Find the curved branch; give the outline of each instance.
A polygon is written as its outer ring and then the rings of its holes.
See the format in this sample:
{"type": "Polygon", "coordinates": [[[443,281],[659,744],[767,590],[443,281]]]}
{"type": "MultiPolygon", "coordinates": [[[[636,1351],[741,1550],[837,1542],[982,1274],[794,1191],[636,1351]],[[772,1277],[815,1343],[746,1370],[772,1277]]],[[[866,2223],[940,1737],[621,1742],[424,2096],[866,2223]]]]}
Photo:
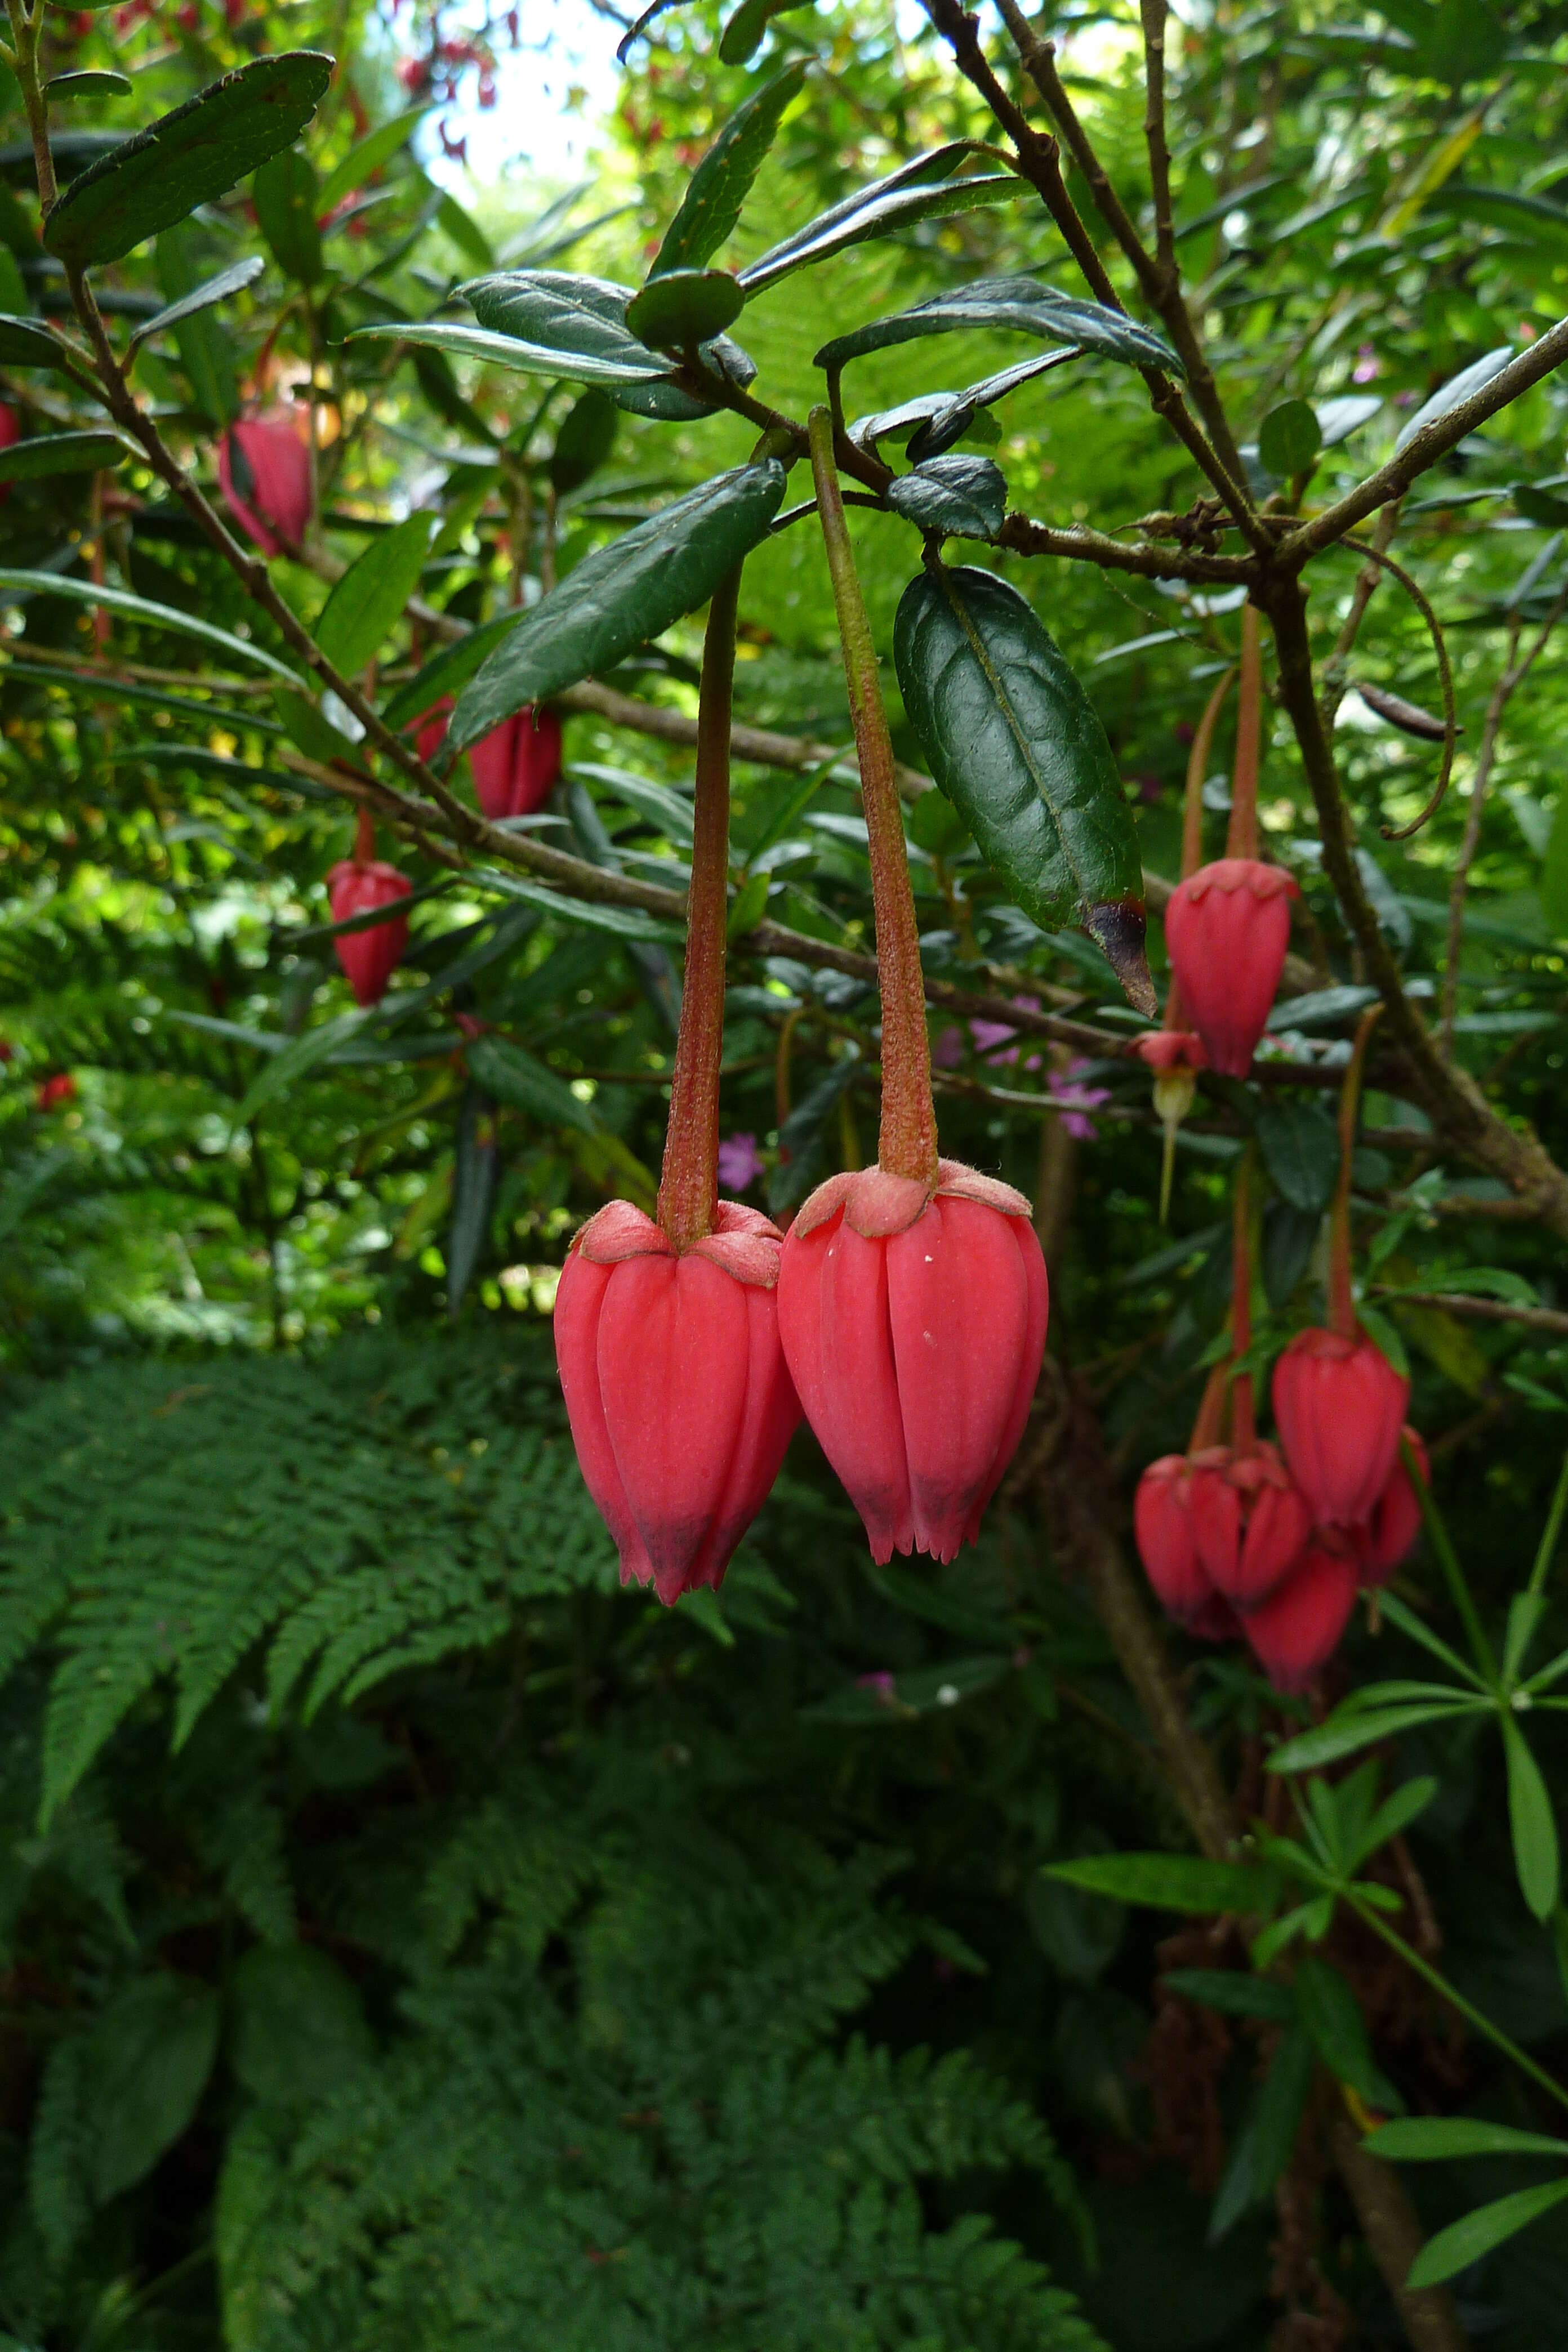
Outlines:
{"type": "Polygon", "coordinates": [[[1443,693],[1445,733],[1438,776],[1426,805],[1410,824],[1402,827],[1381,826],[1384,839],[1405,840],[1422,830],[1444,801],[1451,776],[1458,731],[1451,665],[1443,632],[1432,605],[1411,574],[1381,548],[1349,537],[1341,543],[1394,577],[1424,618],[1436,654],[1443,693]]]}

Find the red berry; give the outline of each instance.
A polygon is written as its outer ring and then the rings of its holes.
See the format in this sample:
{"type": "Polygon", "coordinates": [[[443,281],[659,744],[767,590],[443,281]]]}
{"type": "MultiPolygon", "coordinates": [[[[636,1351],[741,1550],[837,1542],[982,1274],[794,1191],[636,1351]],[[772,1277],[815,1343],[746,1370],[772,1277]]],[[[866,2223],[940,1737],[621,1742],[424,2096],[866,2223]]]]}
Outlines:
{"type": "MultiPolygon", "coordinates": [[[[399,915],[363,930],[337,938],[332,944],[359,1004],[366,1006],[379,1003],[406,948],[408,927],[406,917],[399,915]]],[[[332,919],[336,923],[394,903],[410,893],[412,886],[405,876],[387,863],[350,859],[334,864],[327,877],[332,919]]]]}
{"type": "Polygon", "coordinates": [[[919,1549],[945,1562],[978,1534],[982,1516],[1021,1438],[1043,1355],[1048,1307],[1046,1268],[1025,1196],[954,1161],[942,1160],[934,1189],[876,1168],[833,1177],[808,1198],[786,1239],[779,1292],[779,1327],[791,1372],[815,1433],[862,1517],[876,1560],[919,1549]]]}
{"type": "Polygon", "coordinates": [[[1246,1612],[1241,1622],[1247,1641],[1276,1689],[1289,1694],[1306,1690],[1333,1652],[1352,1614],[1359,1579],[1358,1562],[1346,1541],[1331,1531],[1316,1531],[1298,1568],[1260,1606],[1246,1612]]]}
{"type": "Polygon", "coordinates": [[[1300,896],[1299,886],[1284,870],[1252,858],[1225,858],[1204,866],[1177,887],[1164,912],[1166,943],[1183,1008],[1201,1038],[1213,1068],[1223,1074],[1245,1078],[1275,999],[1289,944],[1290,900],[1300,896]]]}
{"type": "Polygon", "coordinates": [[[659,1226],[631,1204],[617,1200],[600,1211],[575,1236],[560,1282],[553,1316],[558,1364],[576,1452],[585,1482],[620,1551],[622,1582],[651,1583],[667,1605],[695,1586],[718,1586],[736,1547],[771,1489],[801,1412],[780,1348],[776,1293],[782,1234],[759,1211],[721,1201],[713,1232],[678,1256],[659,1226]]]}
{"type": "Polygon", "coordinates": [[[477,794],[483,813],[491,822],[535,813],[542,806],[560,774],[562,761],[562,724],[555,710],[526,706],[469,748],[469,761],[477,794]]]}
{"type": "Polygon", "coordinates": [[[217,469],[226,502],[247,533],[267,556],[299,548],[311,515],[310,454],[290,416],[280,411],[235,424],[219,446],[217,469]]]}
{"type": "Polygon", "coordinates": [[[1310,1328],[1299,1334],[1279,1358],[1273,1373],[1272,1402],[1285,1458],[1316,1519],[1324,1525],[1347,1526],[1365,1520],[1378,1501],[1396,1460],[1401,1430],[1409,1401],[1409,1384],[1365,1336],[1352,1339],[1327,1329],[1310,1328]]]}

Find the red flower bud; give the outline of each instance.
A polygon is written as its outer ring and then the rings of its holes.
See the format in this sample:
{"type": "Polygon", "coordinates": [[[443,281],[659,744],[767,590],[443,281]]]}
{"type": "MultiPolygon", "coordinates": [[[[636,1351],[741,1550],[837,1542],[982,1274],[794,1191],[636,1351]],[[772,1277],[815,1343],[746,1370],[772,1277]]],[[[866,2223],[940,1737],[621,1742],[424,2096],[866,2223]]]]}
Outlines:
{"type": "Polygon", "coordinates": [[[1134,1528],[1136,1545],[1151,1585],[1168,1614],[1184,1624],[1192,1625],[1205,1616],[1216,1597],[1200,1561],[1192,1519],[1192,1465],[1187,1455],[1172,1454],[1152,1463],[1142,1475],[1134,1498],[1134,1528]]]}
{"type": "Polygon", "coordinates": [[[1202,866],[1175,888],[1164,915],[1167,949],[1184,1013],[1199,1033],[1212,1066],[1224,1075],[1246,1077],[1275,997],[1289,945],[1290,900],[1300,896],[1297,883],[1284,870],[1252,858],[1227,857],[1202,866]]]}
{"type": "Polygon", "coordinates": [[[832,1177],[803,1204],[785,1242],[779,1289],[779,1325],[785,1355],[805,1411],[827,1458],[859,1510],[877,1562],[919,1549],[945,1562],[978,1534],[981,1517],[1022,1436],[1044,1351],[1048,1304],[1046,1268],[1025,1196],[954,1161],[941,1160],[935,1188],[875,1168],[832,1177]]]}
{"type": "Polygon", "coordinates": [[[1352,1340],[1328,1329],[1311,1328],[1300,1333],[1280,1357],[1274,1370],[1272,1391],[1274,1412],[1286,1461],[1318,1521],[1329,1525],[1351,1525],[1366,1519],[1381,1496],[1395,1462],[1410,1386],[1365,1336],[1352,1340]]]}
{"type": "MultiPolygon", "coordinates": [[[[1424,1525],[1419,1499],[1402,1457],[1398,1456],[1365,1524],[1352,1532],[1360,1554],[1363,1585],[1374,1586],[1385,1583],[1412,1550],[1424,1525]]],[[[1420,1434],[1406,1423],[1402,1433],[1412,1447],[1425,1481],[1429,1481],[1429,1458],[1420,1434]]]]}
{"type": "Polygon", "coordinates": [[[1358,1564],[1349,1546],[1332,1531],[1316,1531],[1298,1568],[1264,1602],[1242,1616],[1245,1635],[1277,1691],[1298,1694],[1309,1686],[1338,1644],[1353,1607],[1359,1579],[1358,1564]]]}
{"type": "Polygon", "coordinates": [[[1134,1040],[1131,1050],[1157,1074],[1163,1075],[1175,1070],[1200,1071],[1209,1066],[1208,1056],[1202,1040],[1194,1031],[1160,1029],[1143,1033],[1134,1040]]]}
{"type": "Polygon", "coordinates": [[[770,1491],[801,1412],[779,1342],[776,1289],[783,1235],[760,1212],[721,1200],[712,1232],[678,1256],[659,1225],[628,1202],[607,1203],[574,1237],[558,1288],[553,1318],[558,1364],[578,1461],[590,1491],[618,1548],[623,1582],[651,1583],[667,1605],[698,1585],[719,1585],[733,1551],[770,1491]]]}
{"type": "Polygon", "coordinates": [[[1243,1611],[1259,1604],[1289,1573],[1299,1561],[1311,1530],[1311,1513],[1273,1446],[1262,1442],[1250,1452],[1237,1455],[1228,1447],[1209,1447],[1194,1457],[1190,1501],[1191,1524],[1198,1559],[1205,1576],[1218,1592],[1243,1611]]]}
{"type": "MultiPolygon", "coordinates": [[[[8,405],[0,403],[0,451],[9,447],[22,436],[21,419],[16,411],[8,405]]],[[[0,505],[9,497],[12,485],[8,482],[0,485],[0,505]]]]}
{"type": "Polygon", "coordinates": [[[415,749],[420,760],[428,762],[442,747],[455,698],[449,694],[441,698],[420,716],[415,739],[415,749]]]}
{"type": "MultiPolygon", "coordinates": [[[[364,930],[339,937],[332,944],[360,1006],[378,1003],[406,948],[408,927],[406,916],[396,916],[364,930]]],[[[413,887],[406,877],[388,863],[342,859],[330,869],[327,878],[332,920],[338,923],[407,897],[413,887]]]]}
{"type": "Polygon", "coordinates": [[[276,413],[235,424],[218,446],[217,471],[228,507],[250,538],[268,556],[299,548],[311,515],[310,453],[287,412],[276,413]]]}
{"type": "Polygon", "coordinates": [[[47,1113],[62,1104],[77,1099],[78,1090],[74,1076],[66,1073],[53,1076],[40,1083],[35,1093],[35,1104],[38,1112],[47,1113]]]}
{"type": "Polygon", "coordinates": [[[526,706],[488,735],[469,747],[469,761],[480,808],[490,821],[533,814],[543,804],[561,772],[563,730],[559,716],[552,709],[526,706]]]}

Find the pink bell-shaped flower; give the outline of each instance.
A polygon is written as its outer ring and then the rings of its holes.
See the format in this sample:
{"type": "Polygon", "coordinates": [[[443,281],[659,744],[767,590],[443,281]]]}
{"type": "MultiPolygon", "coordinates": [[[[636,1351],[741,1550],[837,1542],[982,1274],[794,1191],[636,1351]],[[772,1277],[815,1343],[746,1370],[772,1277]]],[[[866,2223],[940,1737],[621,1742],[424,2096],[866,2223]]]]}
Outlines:
{"type": "Polygon", "coordinates": [[[1300,897],[1299,885],[1283,869],[1251,857],[1228,856],[1203,866],[1176,887],[1164,913],[1166,944],[1185,1017],[1199,1034],[1213,1069],[1226,1076],[1246,1077],[1275,999],[1289,947],[1291,900],[1300,897]]]}
{"type": "Polygon", "coordinates": [[[1278,1360],[1272,1379],[1273,1409],[1286,1461],[1319,1524],[1349,1527],[1369,1518],[1394,1469],[1411,1386],[1368,1338],[1313,1328],[1299,1334],[1278,1360]]]}
{"type": "Polygon", "coordinates": [[[776,1295],[783,1235],[760,1211],[721,1200],[710,1232],[678,1255],[659,1224],[627,1202],[616,1200],[597,1213],[575,1235],[557,1292],[553,1318],[558,1364],[579,1465],[620,1553],[622,1582],[651,1583],[667,1605],[698,1585],[718,1586],[737,1546],[771,1489],[801,1412],[780,1347],[776,1295]]]}
{"type": "Polygon", "coordinates": [[[1296,1570],[1258,1606],[1245,1612],[1241,1622],[1247,1641],[1277,1691],[1298,1694],[1310,1686],[1336,1647],[1352,1612],[1361,1571],[1351,1546],[1336,1533],[1321,1529],[1314,1534],[1296,1570]]]}
{"type": "Polygon", "coordinates": [[[1152,1587],[1169,1616],[1190,1628],[1205,1618],[1216,1596],[1200,1561],[1192,1517],[1192,1465],[1188,1455],[1173,1454],[1154,1460],[1142,1473],[1134,1497],[1134,1533],[1138,1551],[1152,1587]]]}
{"type": "Polygon", "coordinates": [[[1198,1559],[1208,1582],[1237,1608],[1246,1612],[1264,1601],[1298,1564],[1311,1530],[1311,1513],[1273,1446],[1256,1441],[1249,1450],[1215,1446],[1193,1457],[1189,1515],[1198,1559]]]}
{"type": "Polygon", "coordinates": [[[278,411],[236,423],[225,436],[218,448],[217,470],[227,505],[248,536],[268,556],[298,550],[305,536],[312,509],[309,449],[288,412],[278,411]]]}
{"type": "Polygon", "coordinates": [[[805,1201],[785,1241],[779,1292],[779,1331],[805,1416],[863,1519],[876,1561],[920,1549],[944,1562],[977,1536],[982,1517],[1022,1436],[1042,1360],[1049,1305],[1046,1268],[1026,1196],[955,1161],[940,1160],[935,1187],[876,1168],[833,1176],[805,1201]]]}
{"type": "MultiPolygon", "coordinates": [[[[1386,1583],[1415,1546],[1423,1526],[1421,1505],[1402,1455],[1396,1456],[1389,1475],[1366,1521],[1351,1532],[1360,1555],[1363,1584],[1373,1587],[1386,1583]]],[[[1429,1482],[1429,1458],[1420,1434],[1406,1423],[1401,1433],[1414,1452],[1424,1481],[1429,1482]]]]}
{"type": "MultiPolygon", "coordinates": [[[[405,950],[408,931],[406,916],[398,915],[360,931],[339,937],[332,941],[337,957],[361,1007],[379,1003],[405,950]]],[[[406,877],[390,864],[357,856],[336,863],[326,877],[333,922],[341,922],[395,903],[410,894],[412,887],[406,877]]]]}
{"type": "Polygon", "coordinates": [[[542,806],[560,774],[562,762],[562,722],[554,709],[527,706],[469,747],[468,758],[480,809],[491,822],[536,813],[542,806]]]}

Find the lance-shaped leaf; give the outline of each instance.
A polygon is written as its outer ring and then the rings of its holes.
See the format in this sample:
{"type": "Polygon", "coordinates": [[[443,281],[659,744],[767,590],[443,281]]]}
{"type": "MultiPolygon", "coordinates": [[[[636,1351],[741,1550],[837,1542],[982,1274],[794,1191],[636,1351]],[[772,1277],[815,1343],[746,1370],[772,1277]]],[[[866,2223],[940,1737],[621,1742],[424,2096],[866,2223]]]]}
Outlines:
{"type": "Polygon", "coordinates": [[[1549,1920],[1557,1905],[1560,1881],[1559,1841],[1551,1801],[1541,1769],[1512,1715],[1505,1713],[1500,1717],[1506,1759],[1510,1823],[1518,1879],[1528,1906],[1538,1920],[1549,1920]]]}
{"type": "Polygon", "coordinates": [[[931,458],[889,484],[886,495],[889,506],[924,532],[990,541],[999,535],[1006,510],[1006,484],[1001,470],[990,458],[950,454],[931,458]]]}
{"type": "Polygon", "coordinates": [[[493,869],[475,869],[472,880],[503,896],[518,899],[574,927],[605,933],[620,940],[679,945],[685,938],[681,927],[620,905],[575,898],[515,875],[493,869]]]}
{"type": "Polygon", "coordinates": [[[447,1237],[447,1260],[448,1313],[456,1317],[489,1234],[499,1166],[493,1116],[495,1104],[479,1084],[471,1082],[465,1089],[459,1111],[452,1201],[452,1217],[447,1237]]]}
{"type": "Polygon", "coordinates": [[[607,546],[594,551],[527,615],[489,656],[458,699],[447,739],[454,753],[467,747],[527,704],[542,702],[576,681],[606,668],[709,600],[722,576],[764,537],[783,498],[786,477],[781,465],[771,459],[720,475],[607,546]]]}
{"type": "Polygon", "coordinates": [[[1436,2284],[1462,2272],[1568,2197],[1568,2178],[1515,2192],[1479,2207],[1433,2237],[1415,2259],[1406,2280],[1407,2288],[1418,2289],[1436,2284]]]}
{"type": "Polygon", "coordinates": [[[257,59],[228,75],[91,164],[74,179],[48,215],[43,239],[47,249],[73,267],[110,263],[226,192],[249,173],[292,142],[312,116],[331,76],[333,59],[318,52],[295,51],[257,59]]]}
{"type": "MultiPolygon", "coordinates": [[[[910,188],[927,189],[948,179],[965,157],[974,152],[974,142],[955,140],[913,158],[882,178],[855,191],[765,253],[740,275],[749,292],[756,292],[809,257],[819,257],[816,249],[837,250],[837,245],[826,242],[868,209],[874,209],[884,198],[910,188]]],[[[853,233],[842,241],[848,244],[857,240],[853,233]]]]}
{"type": "Polygon", "coordinates": [[[597,1131],[601,1123],[593,1111],[556,1073],[511,1040],[484,1034],[470,1041],[465,1056],[471,1075],[496,1100],[529,1114],[546,1126],[572,1126],[590,1134],[597,1131]]]}
{"type": "MultiPolygon", "coordinates": [[[[585,275],[539,269],[497,272],[459,288],[483,328],[553,352],[616,362],[626,372],[617,381],[605,375],[620,407],[668,421],[686,421],[712,413],[713,404],[702,402],[658,379],[668,377],[669,362],[642,343],[626,323],[626,310],[637,289],[585,275]]],[[[755,362],[727,336],[721,334],[700,346],[700,357],[707,367],[742,390],[755,379],[755,362]]]]}
{"type": "Polygon", "coordinates": [[[230,657],[254,663],[296,687],[304,683],[289,667],[268,649],[237,637],[199,617],[122,590],[47,572],[0,566],[0,596],[58,595],[79,604],[101,607],[145,626],[165,629],[211,645],[230,657]]]}
{"type": "Polygon", "coordinates": [[[719,45],[720,60],[728,65],[744,65],[750,61],[773,18],[791,10],[814,4],[814,0],[743,0],[725,25],[719,45]]]}
{"type": "Polygon", "coordinates": [[[922,221],[1016,200],[1027,192],[1025,182],[1009,173],[967,176],[938,185],[901,186],[873,195],[868,190],[853,210],[830,226],[816,224],[816,233],[802,232],[799,238],[773,251],[740,274],[748,299],[798,269],[830,257],[858,243],[881,238],[922,221]]]}
{"type": "Polygon", "coordinates": [[[669,363],[649,352],[644,361],[629,361],[535,344],[516,337],[454,322],[391,322],[353,330],[344,341],[391,341],[437,351],[518,372],[613,387],[649,383],[668,374],[669,363]]]}
{"type": "Polygon", "coordinates": [[[342,673],[352,677],[372,660],[395,625],[417,586],[428,548],[432,517],[417,512],[389,532],[374,540],[334,586],[315,627],[316,641],[328,660],[342,673]]]}
{"type": "Polygon", "coordinates": [[[65,348],[40,321],[26,317],[0,313],[0,365],[65,370],[68,362],[65,348]]]}
{"type": "Polygon", "coordinates": [[[318,192],[318,218],[322,218],[390,162],[404,146],[430,107],[424,104],[377,127],[353,147],[327,177],[318,192]]]}
{"type": "Polygon", "coordinates": [[[0,450],[0,484],[116,467],[140,453],[131,442],[113,430],[97,429],[35,436],[0,450]]]}
{"type": "Polygon", "coordinates": [[[134,328],[130,340],[132,347],[178,324],[249,286],[266,268],[264,257],[258,255],[246,257],[207,278],[134,328]]]}
{"type": "Polygon", "coordinates": [[[774,140],[783,114],[801,89],[805,73],[805,61],[796,61],[755,92],[730,119],[699,164],[649,271],[650,280],[675,269],[700,268],[731,234],[759,170],[774,140]]]}
{"type": "Polygon", "coordinates": [[[76,69],[52,75],[44,86],[46,95],[53,103],[96,97],[119,97],[132,94],[134,86],[129,78],[115,71],[103,69],[76,69]]]}
{"type": "Polygon", "coordinates": [[[1022,332],[1064,345],[1072,344],[1138,367],[1152,367],[1178,376],[1185,373],[1180,360],[1162,336],[1125,314],[1092,302],[1073,299],[1032,278],[1019,277],[983,279],[835,339],[817,352],[814,364],[833,373],[855,359],[913,339],[959,331],[1022,332]]]}
{"type": "Polygon", "coordinates": [[[1080,356],[1076,346],[1035,356],[957,392],[941,391],[915,397],[891,409],[857,419],[848,427],[849,437],[862,447],[874,447],[882,439],[908,436],[907,450],[912,463],[942,454],[971,427],[976,415],[1030,381],[1080,356]]]}
{"type": "Polygon", "coordinates": [[[1142,870],[1133,820],[1103,728],[1074,673],[1025,598],[1001,579],[982,570],[937,568],[912,580],[898,607],[893,656],[900,691],[937,783],[958,808],[978,845],[1024,909],[1046,929],[1079,922],[1104,950],[1132,1004],[1152,1013],[1155,1001],[1144,958],[1142,870]]]}

